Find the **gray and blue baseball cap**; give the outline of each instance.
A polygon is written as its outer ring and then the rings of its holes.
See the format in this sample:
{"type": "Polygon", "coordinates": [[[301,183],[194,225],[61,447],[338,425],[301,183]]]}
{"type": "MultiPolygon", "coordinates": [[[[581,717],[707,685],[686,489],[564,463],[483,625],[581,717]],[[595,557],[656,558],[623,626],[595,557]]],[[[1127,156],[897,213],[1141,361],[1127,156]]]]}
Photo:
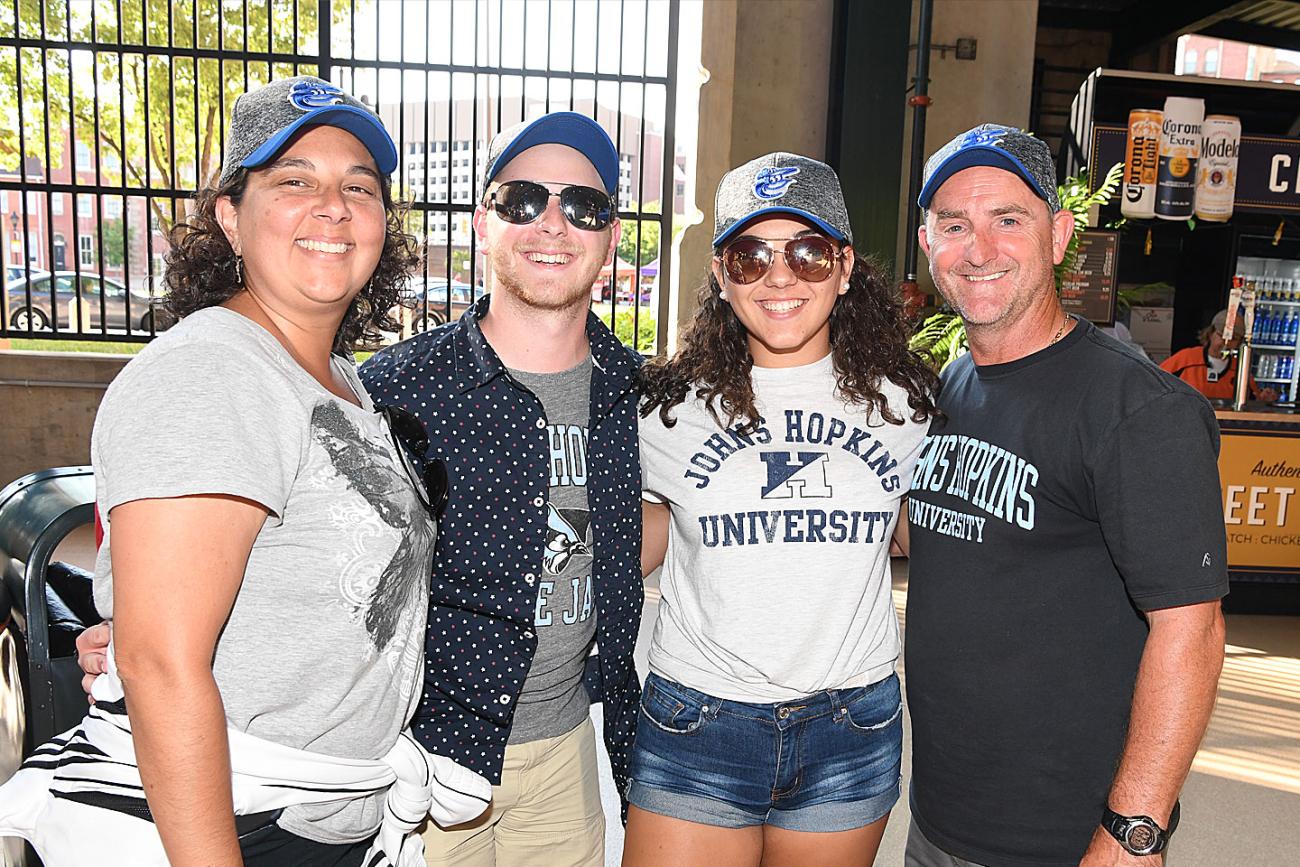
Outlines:
{"type": "Polygon", "coordinates": [[[719,184],[715,199],[715,224],[714,247],[718,247],[738,232],[746,223],[760,216],[787,214],[807,219],[834,239],[852,245],[852,231],[838,176],[827,164],[793,153],[777,152],[762,156],[728,172],[719,184]]]}
{"type": "Polygon", "coordinates": [[[983,124],[955,137],[927,160],[923,174],[923,185],[917,201],[921,208],[928,209],[935,192],[951,176],[965,169],[978,166],[988,166],[1006,170],[1022,178],[1040,198],[1044,199],[1055,212],[1061,209],[1056,183],[1055,164],[1048,146],[1045,142],[1017,128],[994,124],[983,124]]]}
{"type": "Polygon", "coordinates": [[[308,126],[327,125],[342,129],[354,135],[368,150],[381,174],[389,175],[397,168],[398,155],[391,137],[374,111],[337,87],[319,78],[311,76],[297,76],[273,81],[239,96],[234,105],[219,184],[225,184],[239,168],[256,168],[271,162],[298,131],[308,126]]]}
{"type": "Polygon", "coordinates": [[[616,194],[619,176],[619,159],[615,146],[606,131],[593,119],[577,112],[550,112],[533,120],[520,123],[501,131],[491,139],[487,156],[488,165],[480,191],[480,200],[494,177],[515,157],[529,148],[544,144],[559,144],[568,146],[582,153],[593,165],[600,177],[606,192],[612,196],[616,194]]]}

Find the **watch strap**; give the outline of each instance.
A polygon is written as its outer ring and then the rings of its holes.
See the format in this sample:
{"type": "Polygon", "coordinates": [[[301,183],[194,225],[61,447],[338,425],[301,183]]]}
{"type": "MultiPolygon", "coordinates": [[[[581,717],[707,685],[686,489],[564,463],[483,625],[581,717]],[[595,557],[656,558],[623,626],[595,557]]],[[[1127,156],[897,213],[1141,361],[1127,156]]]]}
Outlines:
{"type": "Polygon", "coordinates": [[[1103,814],[1102,827],[1115,838],[1126,851],[1135,855],[1152,855],[1162,853],[1167,846],[1171,836],[1178,824],[1180,816],[1180,804],[1176,802],[1170,816],[1168,829],[1163,828],[1152,818],[1144,815],[1132,816],[1124,816],[1117,813],[1107,805],[1103,814]]]}

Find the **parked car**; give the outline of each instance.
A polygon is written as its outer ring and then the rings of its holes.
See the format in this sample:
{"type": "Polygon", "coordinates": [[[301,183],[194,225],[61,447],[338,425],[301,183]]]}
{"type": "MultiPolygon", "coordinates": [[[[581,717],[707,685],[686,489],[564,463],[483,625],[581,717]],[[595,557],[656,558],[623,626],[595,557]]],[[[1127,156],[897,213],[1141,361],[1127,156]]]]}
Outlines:
{"type": "Polygon", "coordinates": [[[10,264],[5,266],[5,281],[6,285],[12,281],[22,279],[25,275],[29,275],[33,279],[43,276],[48,276],[50,272],[44,269],[33,267],[23,268],[25,266],[10,264]]]}
{"type": "Polygon", "coordinates": [[[77,274],[71,271],[58,271],[53,274],[13,280],[6,285],[9,315],[8,327],[14,331],[52,331],[51,278],[54,284],[54,307],[57,311],[57,325],[60,330],[71,330],[70,306],[77,298],[76,285],[80,279],[80,297],[87,311],[87,320],[79,330],[93,332],[106,330],[124,333],[129,329],[136,334],[165,330],[175,321],[162,307],[162,299],[135,287],[128,292],[127,286],[114,279],[91,273],[77,274]]]}
{"type": "Polygon", "coordinates": [[[410,312],[413,331],[418,332],[427,328],[425,311],[427,306],[427,327],[431,328],[459,318],[482,292],[481,287],[477,294],[470,284],[453,280],[450,285],[450,307],[448,303],[448,281],[444,278],[431,277],[426,280],[421,276],[412,279],[408,297],[415,298],[415,305],[410,312]]]}

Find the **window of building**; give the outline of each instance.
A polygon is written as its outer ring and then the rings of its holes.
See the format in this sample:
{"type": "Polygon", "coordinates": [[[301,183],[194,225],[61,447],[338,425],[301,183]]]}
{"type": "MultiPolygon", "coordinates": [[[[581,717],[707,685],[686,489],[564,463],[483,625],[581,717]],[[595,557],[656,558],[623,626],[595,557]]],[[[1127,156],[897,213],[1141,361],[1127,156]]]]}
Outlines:
{"type": "Polygon", "coordinates": [[[113,219],[118,219],[122,217],[123,210],[122,201],[119,197],[110,196],[103,200],[104,212],[106,218],[113,219]]]}
{"type": "Polygon", "coordinates": [[[53,193],[51,199],[52,214],[56,216],[62,216],[64,212],[64,194],[60,193],[53,193]]]}
{"type": "Polygon", "coordinates": [[[78,194],[77,205],[79,217],[87,217],[95,213],[94,197],[89,194],[78,194]]]}
{"type": "Polygon", "coordinates": [[[79,141],[75,144],[76,166],[78,170],[89,170],[92,168],[90,147],[84,142],[79,141]]]}
{"type": "Polygon", "coordinates": [[[81,234],[78,239],[79,253],[79,258],[81,266],[93,266],[94,262],[94,255],[93,236],[86,234],[81,234]]]}
{"type": "Polygon", "coordinates": [[[1204,71],[1208,74],[1216,74],[1218,70],[1218,59],[1219,53],[1217,49],[1211,48],[1206,51],[1204,59],[1204,71]]]}
{"type": "Polygon", "coordinates": [[[1184,52],[1183,67],[1183,74],[1193,74],[1197,72],[1198,53],[1195,49],[1189,48],[1184,52]]]}

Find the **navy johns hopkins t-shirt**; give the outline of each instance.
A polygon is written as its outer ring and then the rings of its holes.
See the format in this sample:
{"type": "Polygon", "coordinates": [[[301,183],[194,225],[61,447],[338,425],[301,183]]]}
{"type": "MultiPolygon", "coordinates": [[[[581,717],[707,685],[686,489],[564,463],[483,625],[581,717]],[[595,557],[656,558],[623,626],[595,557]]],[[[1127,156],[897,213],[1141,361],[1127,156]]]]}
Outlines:
{"type": "Polygon", "coordinates": [[[945,371],[939,405],[946,417],[935,419],[915,468],[909,502],[911,556],[905,639],[908,698],[913,728],[913,816],[928,838],[954,856],[989,865],[1076,865],[1100,820],[1125,736],[1136,672],[1149,628],[1140,612],[1217,599],[1227,592],[1226,547],[1217,468],[1218,425],[1205,398],[1082,321],[1062,341],[1037,353],[1006,364],[977,367],[968,355],[945,371]]]}

